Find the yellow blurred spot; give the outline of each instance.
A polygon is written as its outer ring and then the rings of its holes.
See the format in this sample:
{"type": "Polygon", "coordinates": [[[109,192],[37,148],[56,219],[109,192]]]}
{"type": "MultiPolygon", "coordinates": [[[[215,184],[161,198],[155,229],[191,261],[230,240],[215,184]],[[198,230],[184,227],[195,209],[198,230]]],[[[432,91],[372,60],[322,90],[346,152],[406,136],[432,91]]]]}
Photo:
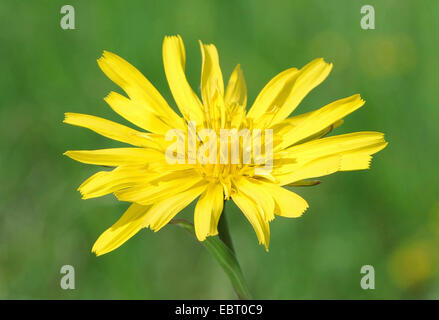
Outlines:
{"type": "Polygon", "coordinates": [[[401,75],[413,69],[417,63],[417,56],[416,47],[412,39],[405,35],[396,35],[382,36],[379,35],[366,38],[361,42],[358,48],[359,52],[359,62],[364,72],[373,77],[379,77],[393,75],[401,75]]]}
{"type": "Polygon", "coordinates": [[[403,289],[407,289],[424,283],[433,276],[434,245],[429,241],[418,241],[400,248],[395,251],[391,257],[389,263],[389,271],[393,280],[397,286],[403,289]]]}

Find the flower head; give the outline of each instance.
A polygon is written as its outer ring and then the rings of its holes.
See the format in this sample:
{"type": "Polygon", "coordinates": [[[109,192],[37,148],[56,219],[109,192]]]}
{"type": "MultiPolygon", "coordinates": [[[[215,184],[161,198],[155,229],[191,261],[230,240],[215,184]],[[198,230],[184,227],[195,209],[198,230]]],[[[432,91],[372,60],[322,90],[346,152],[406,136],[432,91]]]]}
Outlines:
{"type": "Polygon", "coordinates": [[[322,59],[313,60],[301,69],[290,68],[277,75],[263,88],[247,112],[247,92],[243,73],[239,65],[234,69],[225,87],[215,45],[200,43],[202,55],[201,100],[192,89],[185,76],[185,48],[179,35],[164,38],[163,51],[164,70],[173,96],[181,115],[177,114],[154,87],[135,67],[113,53],[105,52],[98,62],[103,72],[126,92],[127,97],[113,91],[104,99],[114,111],[141,129],[137,130],[94,116],[67,112],[63,122],[90,129],[108,138],[127,143],[131,147],[94,150],[66,151],[66,155],[82,163],[114,167],[111,171],[99,171],[78,187],[84,199],[98,197],[112,193],[120,200],[130,202],[130,206],[120,219],[99,237],[92,249],[99,256],[117,248],[145,226],[157,231],[167,224],[175,215],[197,198],[194,216],[196,235],[200,241],[217,234],[217,225],[223,209],[224,199],[232,199],[251,223],[261,244],[268,250],[270,234],[269,223],[277,215],[285,217],[300,217],[309,206],[304,199],[285,187],[291,186],[314,185],[316,181],[306,179],[323,176],[339,171],[369,169],[371,155],[386,147],[387,143],[380,132],[358,132],[329,137],[325,137],[332,129],[342,124],[344,117],[361,107],[365,103],[358,94],[331,103],[315,111],[289,117],[306,95],[327,77],[333,66],[322,59]]]}

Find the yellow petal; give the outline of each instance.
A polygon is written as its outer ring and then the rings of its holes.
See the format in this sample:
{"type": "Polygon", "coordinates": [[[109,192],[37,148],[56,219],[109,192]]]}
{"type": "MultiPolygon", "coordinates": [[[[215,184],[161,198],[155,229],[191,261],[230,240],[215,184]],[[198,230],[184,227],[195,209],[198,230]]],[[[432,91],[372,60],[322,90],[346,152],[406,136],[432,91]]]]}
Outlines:
{"type": "MultiPolygon", "coordinates": [[[[315,112],[319,110],[313,111],[291,117],[281,121],[272,127],[274,133],[278,136],[283,136],[304,121],[315,112]]],[[[311,140],[318,139],[326,135],[336,128],[342,125],[344,121],[343,119],[340,119],[312,135],[305,138],[295,143],[298,144],[303,143],[311,140]]],[[[277,139],[280,140],[282,139],[277,139]]]]}
{"type": "Polygon", "coordinates": [[[116,191],[142,183],[152,175],[147,171],[147,167],[127,166],[129,167],[118,167],[111,171],[100,171],[90,177],[80,185],[78,189],[81,193],[84,199],[88,199],[102,196],[116,191]]]}
{"type": "Polygon", "coordinates": [[[223,192],[223,188],[221,184],[214,182],[209,184],[207,188],[200,197],[196,205],[194,214],[194,218],[195,232],[197,237],[199,241],[204,241],[207,236],[212,236],[218,234],[217,227],[219,219],[223,209],[224,197],[223,192]]]}
{"type": "Polygon", "coordinates": [[[304,139],[320,131],[346,116],[364,105],[365,101],[361,99],[360,95],[357,94],[347,98],[341,99],[330,104],[315,111],[303,121],[282,136],[282,142],[275,147],[275,150],[280,150],[304,139]]]}
{"type": "Polygon", "coordinates": [[[340,161],[341,155],[337,154],[329,156],[323,157],[307,162],[296,169],[291,171],[291,173],[278,176],[277,177],[280,185],[290,184],[290,183],[301,180],[311,178],[318,177],[331,174],[338,171],[340,168],[340,161]]]}
{"type": "Polygon", "coordinates": [[[258,181],[259,180],[248,178],[243,178],[238,180],[236,184],[237,189],[243,193],[248,197],[255,203],[259,210],[263,214],[265,221],[270,221],[274,219],[274,214],[275,204],[272,195],[266,191],[263,187],[266,183],[258,181]]]}
{"type": "Polygon", "coordinates": [[[188,83],[185,74],[185,51],[183,42],[180,36],[168,36],[164,38],[163,47],[163,57],[164,67],[169,86],[175,101],[180,111],[185,118],[185,119],[195,121],[199,124],[203,123],[204,118],[203,113],[203,107],[199,99],[188,83]]]}
{"type": "Polygon", "coordinates": [[[152,181],[145,180],[145,183],[133,187],[118,191],[115,194],[119,201],[135,202],[144,205],[156,203],[165,199],[177,193],[182,192],[192,187],[204,179],[194,170],[181,170],[161,177],[152,181]]]}
{"type": "Polygon", "coordinates": [[[291,88],[292,85],[299,72],[296,68],[290,68],[280,73],[270,80],[265,87],[261,90],[247,114],[247,117],[251,118],[256,123],[258,122],[259,118],[268,112],[273,111],[274,108],[279,108],[279,103],[282,103],[291,88]]]}
{"type": "MultiPolygon", "coordinates": [[[[82,183],[78,189],[82,195],[82,199],[88,199],[102,196],[111,193],[116,193],[121,190],[134,187],[143,188],[147,183],[158,179],[165,178],[169,175],[170,169],[168,168],[157,172],[153,171],[151,172],[150,164],[146,165],[138,166],[133,165],[127,166],[120,166],[111,171],[100,171],[90,177],[82,183]]],[[[189,171],[185,170],[185,174],[194,174],[189,171]]]]}
{"type": "Polygon", "coordinates": [[[156,148],[158,146],[147,133],[140,132],[125,126],[102,118],[84,114],[72,113],[65,113],[65,118],[63,122],[69,124],[82,127],[87,128],[101,135],[111,139],[127,143],[135,146],[156,148]]]}
{"type": "Polygon", "coordinates": [[[103,56],[98,61],[98,63],[103,72],[114,82],[121,87],[136,104],[139,109],[144,113],[143,116],[145,117],[152,113],[161,117],[169,124],[177,123],[181,121],[180,117],[172,110],[164,99],[152,84],[133,66],[125,60],[113,53],[104,50],[103,56]]]}
{"type": "Polygon", "coordinates": [[[271,126],[287,118],[290,113],[293,112],[298,105],[308,93],[323,81],[328,75],[332,68],[332,64],[327,64],[323,59],[319,58],[312,61],[305,66],[300,70],[293,68],[287,70],[281,73],[271,80],[264,88],[258,96],[248,114],[249,117],[253,119],[256,127],[271,126]]]}
{"type": "Polygon", "coordinates": [[[279,186],[269,183],[263,183],[262,188],[272,196],[275,200],[276,206],[275,214],[280,216],[292,218],[300,217],[308,207],[307,202],[301,197],[295,193],[288,190],[279,186]]]}
{"type": "Polygon", "coordinates": [[[296,108],[306,95],[313,89],[326,79],[332,68],[332,64],[328,64],[321,58],[312,61],[302,68],[300,72],[291,87],[287,89],[291,92],[287,92],[285,100],[278,104],[280,110],[275,115],[272,124],[275,124],[289,116],[296,108]]]}
{"type": "Polygon", "coordinates": [[[339,171],[362,170],[369,168],[372,157],[368,154],[356,153],[348,153],[344,154],[337,154],[315,159],[315,160],[308,162],[296,170],[288,174],[281,175],[276,177],[278,180],[280,185],[286,185],[300,180],[328,175],[339,171]]]}
{"type": "Polygon", "coordinates": [[[114,111],[130,122],[143,129],[152,132],[160,134],[165,134],[170,129],[175,128],[184,129],[184,122],[180,117],[180,120],[173,123],[166,123],[166,119],[152,112],[141,103],[129,99],[122,95],[115,92],[110,92],[110,94],[106,97],[104,99],[114,111]]]}
{"type": "Polygon", "coordinates": [[[115,166],[133,164],[139,165],[140,164],[146,164],[151,161],[158,160],[165,160],[164,154],[152,149],[138,148],[113,148],[109,149],[89,150],[82,150],[68,151],[63,154],[77,161],[89,164],[109,166],[115,166]]]}
{"type": "Polygon", "coordinates": [[[227,86],[225,96],[225,102],[227,106],[236,105],[246,107],[247,99],[247,90],[245,81],[243,73],[239,63],[235,68],[230,77],[227,86]]]}
{"type": "Polygon", "coordinates": [[[95,243],[92,250],[98,256],[105,254],[117,248],[137,233],[142,227],[142,222],[149,209],[149,206],[143,206],[136,204],[132,204],[128,209],[116,223],[102,234],[100,236],[95,243]]]}
{"type": "Polygon", "coordinates": [[[256,233],[259,243],[265,245],[266,250],[268,251],[270,236],[269,223],[265,221],[263,217],[260,213],[255,203],[243,193],[238,191],[232,195],[232,199],[244,214],[254,229],[256,233]]]}
{"type": "MultiPolygon", "coordinates": [[[[340,166],[339,171],[347,171],[360,170],[369,169],[372,158],[373,157],[368,154],[346,154],[341,156],[340,162],[340,166]]],[[[380,149],[384,148],[384,146],[381,148],[380,149]]]]}
{"type": "Polygon", "coordinates": [[[380,132],[366,131],[362,132],[357,132],[318,139],[301,144],[293,146],[282,151],[282,157],[293,157],[297,162],[301,162],[337,153],[350,152],[357,150],[364,153],[375,153],[384,148],[387,144],[384,138],[384,134],[380,132]]]}
{"type": "Polygon", "coordinates": [[[163,200],[155,204],[151,207],[150,211],[143,221],[143,226],[148,227],[149,226],[152,230],[157,231],[167,224],[171,219],[200,195],[206,188],[206,183],[203,182],[198,185],[191,188],[184,192],[178,193],[163,200]]]}
{"type": "Polygon", "coordinates": [[[199,41],[202,57],[201,85],[201,93],[204,105],[209,107],[216,92],[223,97],[224,93],[224,85],[223,78],[221,70],[219,63],[219,59],[218,54],[216,47],[212,44],[204,44],[200,41],[199,41]]]}
{"type": "Polygon", "coordinates": [[[276,177],[281,185],[289,184],[300,180],[327,175],[339,171],[360,170],[369,168],[371,159],[371,155],[385,148],[387,144],[382,133],[378,132],[357,132],[348,134],[324,138],[312,141],[286,149],[280,154],[282,156],[295,158],[296,163],[283,165],[276,168],[274,173],[276,177]]]}

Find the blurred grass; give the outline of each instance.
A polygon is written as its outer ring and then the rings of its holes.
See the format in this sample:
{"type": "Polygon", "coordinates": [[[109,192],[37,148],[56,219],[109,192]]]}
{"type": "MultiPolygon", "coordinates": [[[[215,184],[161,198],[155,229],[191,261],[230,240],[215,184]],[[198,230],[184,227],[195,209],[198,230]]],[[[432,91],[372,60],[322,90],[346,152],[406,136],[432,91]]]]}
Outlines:
{"type": "MultiPolygon", "coordinates": [[[[168,226],[157,233],[143,230],[115,252],[97,258],[89,251],[96,238],[118,218],[128,205],[108,196],[83,202],[75,188],[97,169],[83,165],[61,156],[65,150],[110,147],[118,144],[86,130],[62,125],[63,113],[68,111],[92,114],[125,123],[107,107],[102,98],[111,90],[120,91],[97,67],[96,60],[104,49],[120,54],[145,74],[172,105],[173,101],[166,83],[161,60],[161,43],[165,35],[181,34],[186,44],[188,77],[194,89],[198,87],[201,61],[197,40],[216,43],[226,79],[237,62],[243,67],[251,102],[270,77],[291,66],[301,67],[317,56],[335,63],[331,76],[308,96],[297,110],[301,113],[354,93],[361,93],[368,103],[364,108],[348,117],[336,133],[364,130],[384,131],[391,145],[376,156],[369,171],[340,173],[324,178],[320,186],[296,191],[308,200],[310,207],[301,219],[278,218],[271,224],[272,238],[269,254],[257,243],[254,231],[232,203],[228,211],[235,247],[254,298],[264,299],[321,298],[327,299],[439,298],[438,250],[439,236],[438,128],[439,113],[437,88],[439,3],[435,1],[368,1],[376,10],[376,30],[361,30],[360,23],[362,1],[232,1],[194,0],[162,1],[68,1],[76,10],[76,30],[62,30],[59,25],[61,1],[2,1],[0,5],[1,76],[0,123],[0,298],[59,299],[123,299],[234,298],[233,290],[223,272],[206,250],[176,226],[168,226]],[[61,265],[72,264],[76,271],[76,290],[64,291],[59,287],[61,265]],[[360,288],[360,267],[366,264],[374,265],[376,275],[376,291],[365,291],[360,288]]],[[[192,205],[180,215],[192,220],[192,205]]]]}

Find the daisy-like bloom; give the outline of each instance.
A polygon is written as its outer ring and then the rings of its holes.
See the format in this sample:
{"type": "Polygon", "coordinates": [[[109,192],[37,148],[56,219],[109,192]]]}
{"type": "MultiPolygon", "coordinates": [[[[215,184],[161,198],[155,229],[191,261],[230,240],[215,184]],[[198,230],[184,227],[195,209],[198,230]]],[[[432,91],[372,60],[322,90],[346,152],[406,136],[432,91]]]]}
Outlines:
{"type": "MultiPolygon", "coordinates": [[[[122,217],[99,237],[91,250],[100,256],[117,248],[143,228],[148,227],[155,231],[160,230],[178,213],[198,197],[194,214],[195,234],[200,241],[218,234],[217,227],[225,199],[232,199],[251,223],[261,244],[268,250],[270,234],[269,223],[276,215],[291,218],[301,216],[309,206],[304,199],[285,187],[311,185],[318,183],[308,179],[328,175],[338,171],[360,170],[369,168],[372,155],[387,146],[382,133],[367,131],[324,137],[334,128],[342,124],[344,117],[363,106],[364,102],[358,94],[335,101],[315,111],[289,117],[305,96],[328,76],[333,66],[322,59],[313,60],[301,69],[289,68],[268,81],[247,112],[247,91],[243,74],[239,65],[234,69],[225,88],[215,45],[200,43],[202,55],[201,98],[192,90],[185,76],[185,50],[181,36],[165,37],[163,44],[163,62],[168,83],[181,115],[177,114],[148,80],[134,67],[119,56],[105,51],[98,63],[103,72],[126,92],[127,97],[113,91],[104,99],[114,111],[142,130],[137,130],[95,116],[66,112],[64,123],[87,128],[108,138],[129,144],[129,147],[94,150],[66,151],[66,155],[79,162],[114,168],[98,172],[85,181],[79,188],[84,200],[112,193],[120,200],[132,203],[122,217]],[[167,160],[169,148],[176,142],[168,140],[167,134],[176,130],[182,133],[183,139],[192,137],[197,150],[219,140],[202,138],[199,134],[205,128],[219,134],[222,129],[248,129],[253,137],[259,132],[262,152],[258,160],[253,154],[251,163],[213,162],[200,161],[188,145],[174,162],[167,160]],[[272,159],[268,159],[269,135],[272,131],[272,159]],[[269,170],[263,170],[270,161],[269,170]]],[[[247,147],[237,136],[233,137],[219,148],[218,159],[237,145],[242,155],[247,147]]]]}

